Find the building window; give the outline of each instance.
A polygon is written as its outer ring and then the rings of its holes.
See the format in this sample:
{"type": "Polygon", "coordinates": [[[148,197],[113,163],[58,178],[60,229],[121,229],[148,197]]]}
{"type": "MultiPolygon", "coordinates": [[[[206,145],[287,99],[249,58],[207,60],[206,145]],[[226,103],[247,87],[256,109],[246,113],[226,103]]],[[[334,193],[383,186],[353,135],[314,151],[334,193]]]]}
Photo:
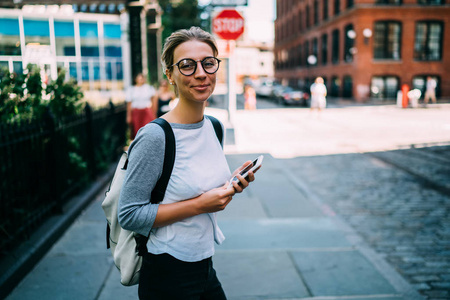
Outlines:
{"type": "Polygon", "coordinates": [[[121,58],[122,54],[121,43],[121,32],[120,25],[118,24],[104,24],[104,34],[105,52],[105,56],[110,57],[116,57],[121,58]]]}
{"type": "Polygon", "coordinates": [[[318,52],[318,39],[316,38],[314,38],[312,42],[312,55],[316,58],[313,60],[311,60],[316,62],[312,64],[315,65],[317,64],[318,52]]]}
{"type": "Polygon", "coordinates": [[[323,0],[323,20],[327,20],[328,18],[328,0],[323,0]]]}
{"type": "Polygon", "coordinates": [[[398,60],[400,59],[401,27],[400,23],[396,22],[385,21],[385,22],[375,22],[374,43],[374,59],[391,59],[398,60]]]}
{"type": "MultiPolygon", "coordinates": [[[[19,56],[21,55],[20,34],[19,24],[18,19],[0,19],[0,34],[1,38],[0,47],[0,55],[14,55],[19,56]]],[[[9,63],[5,62],[7,68],[8,64],[9,63]]]]}
{"type": "Polygon", "coordinates": [[[333,64],[337,64],[339,61],[339,30],[337,29],[332,31],[332,62],[333,64]]]}
{"type": "Polygon", "coordinates": [[[90,23],[80,22],[79,26],[80,28],[81,52],[81,56],[98,57],[99,55],[99,51],[98,32],[97,23],[90,23]]]}
{"type": "Polygon", "coordinates": [[[416,25],[415,39],[414,54],[414,58],[417,60],[427,61],[430,60],[441,60],[442,56],[441,57],[443,38],[442,31],[444,25],[440,22],[433,22],[417,22],[416,25]]]}
{"type": "Polygon", "coordinates": [[[376,3],[376,4],[387,5],[400,5],[402,4],[402,0],[377,0],[376,3]]]}
{"type": "Polygon", "coordinates": [[[353,61],[353,57],[354,49],[355,51],[354,45],[356,34],[355,32],[352,24],[350,24],[345,27],[345,38],[344,53],[344,57],[343,57],[345,62],[351,62],[353,61]]]}
{"type": "Polygon", "coordinates": [[[322,54],[321,56],[322,60],[322,64],[325,65],[327,64],[328,60],[328,36],[327,34],[323,34],[322,37],[322,45],[321,50],[322,48],[322,54]]]}
{"type": "Polygon", "coordinates": [[[54,21],[55,34],[56,56],[75,56],[76,54],[75,48],[74,29],[74,23],[67,21],[54,21]]]}
{"type": "Polygon", "coordinates": [[[421,98],[423,98],[426,90],[426,81],[428,76],[430,76],[436,81],[437,85],[435,90],[437,99],[441,96],[440,83],[440,77],[431,75],[420,75],[422,76],[417,76],[413,77],[412,82],[412,89],[419,89],[421,92],[421,98]]]}
{"type": "Polygon", "coordinates": [[[318,18],[319,20],[318,15],[318,9],[319,11],[318,4],[318,0],[315,0],[314,3],[314,24],[317,25],[319,21],[318,18]]]}
{"type": "Polygon", "coordinates": [[[393,76],[377,76],[372,78],[371,85],[371,97],[380,99],[384,99],[391,98],[391,99],[396,98],[397,92],[399,89],[399,81],[397,77],[393,76]]]}
{"type": "Polygon", "coordinates": [[[338,15],[340,12],[340,0],[334,0],[334,15],[338,15]]]}
{"type": "Polygon", "coordinates": [[[347,6],[345,7],[350,8],[354,6],[354,0],[347,0],[347,6]]]}
{"type": "Polygon", "coordinates": [[[343,79],[343,95],[341,95],[345,98],[352,98],[353,94],[353,86],[352,77],[350,76],[344,76],[343,79]]]}
{"type": "Polygon", "coordinates": [[[28,20],[24,20],[23,22],[25,37],[25,43],[27,47],[40,46],[50,46],[49,21],[28,20]]]}
{"type": "Polygon", "coordinates": [[[445,3],[445,1],[443,0],[418,0],[418,4],[427,5],[440,5],[445,3]]]}
{"type": "Polygon", "coordinates": [[[297,18],[299,32],[302,32],[303,30],[303,20],[302,15],[299,11],[297,18]]]}
{"type": "Polygon", "coordinates": [[[289,69],[293,69],[295,68],[297,64],[296,59],[297,59],[296,52],[294,47],[293,46],[290,50],[289,48],[289,69]]]}
{"type": "Polygon", "coordinates": [[[308,4],[306,7],[305,15],[306,13],[306,28],[309,28],[310,26],[310,8],[308,4]]]}
{"type": "Polygon", "coordinates": [[[306,41],[304,45],[304,60],[305,66],[308,66],[308,62],[309,50],[309,41],[306,41]]]}
{"type": "Polygon", "coordinates": [[[330,96],[335,97],[339,97],[340,87],[341,82],[340,81],[339,77],[335,76],[334,75],[331,79],[331,83],[330,96]]]}
{"type": "Polygon", "coordinates": [[[302,46],[300,45],[298,45],[297,48],[298,62],[297,62],[299,67],[301,67],[303,64],[302,50],[302,46]]]}

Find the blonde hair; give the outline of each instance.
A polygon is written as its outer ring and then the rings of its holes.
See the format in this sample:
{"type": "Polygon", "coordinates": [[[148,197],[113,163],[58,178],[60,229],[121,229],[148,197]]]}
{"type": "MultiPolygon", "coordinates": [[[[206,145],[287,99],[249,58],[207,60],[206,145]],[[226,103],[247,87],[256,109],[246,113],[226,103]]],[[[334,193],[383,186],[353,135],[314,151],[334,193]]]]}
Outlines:
{"type": "Polygon", "coordinates": [[[198,27],[193,26],[192,28],[179,30],[171,34],[165,41],[161,57],[161,61],[164,71],[170,71],[174,62],[174,51],[176,47],[183,43],[188,41],[195,40],[206,43],[210,46],[213,51],[213,55],[216,56],[218,55],[218,51],[216,43],[214,37],[209,33],[198,27]]]}

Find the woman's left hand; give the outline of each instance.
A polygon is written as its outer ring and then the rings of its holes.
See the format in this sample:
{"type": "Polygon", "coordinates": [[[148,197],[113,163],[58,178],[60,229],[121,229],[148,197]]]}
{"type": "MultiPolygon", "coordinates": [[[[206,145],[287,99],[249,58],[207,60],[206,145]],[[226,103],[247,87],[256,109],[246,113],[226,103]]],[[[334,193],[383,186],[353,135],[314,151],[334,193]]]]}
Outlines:
{"type": "Polygon", "coordinates": [[[233,177],[236,176],[239,181],[233,181],[232,184],[236,192],[236,193],[240,193],[246,188],[249,186],[249,183],[255,180],[255,176],[253,171],[249,171],[248,174],[247,178],[245,178],[241,175],[239,173],[247,166],[253,162],[251,161],[247,161],[240,167],[233,172],[233,177]]]}

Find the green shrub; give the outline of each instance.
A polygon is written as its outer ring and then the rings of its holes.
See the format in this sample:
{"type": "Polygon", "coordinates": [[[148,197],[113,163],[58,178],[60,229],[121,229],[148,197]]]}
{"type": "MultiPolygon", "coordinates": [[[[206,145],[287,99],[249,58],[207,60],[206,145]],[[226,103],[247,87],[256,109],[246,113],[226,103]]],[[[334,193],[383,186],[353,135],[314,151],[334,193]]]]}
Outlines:
{"type": "Polygon", "coordinates": [[[47,86],[42,82],[41,75],[41,69],[35,65],[28,65],[23,74],[10,73],[8,69],[4,69],[0,70],[0,119],[2,123],[10,123],[15,122],[28,121],[34,118],[40,119],[48,109],[57,120],[78,114],[82,108],[83,93],[74,80],[65,81],[65,70],[60,71],[56,80],[50,81],[47,86]]]}

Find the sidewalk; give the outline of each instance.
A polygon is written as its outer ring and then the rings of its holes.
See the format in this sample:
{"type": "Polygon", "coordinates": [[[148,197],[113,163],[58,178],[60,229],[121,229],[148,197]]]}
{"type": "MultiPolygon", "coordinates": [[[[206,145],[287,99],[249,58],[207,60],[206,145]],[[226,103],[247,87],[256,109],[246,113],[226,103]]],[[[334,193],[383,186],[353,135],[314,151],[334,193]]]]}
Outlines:
{"type": "MultiPolygon", "coordinates": [[[[306,183],[304,179],[295,175],[291,157],[309,155],[316,149],[322,149],[321,155],[373,149],[382,149],[415,143],[450,141],[449,128],[444,127],[439,133],[420,132],[420,123],[412,118],[417,111],[397,111],[391,108],[377,108],[378,113],[368,114],[364,108],[356,108],[360,110],[345,110],[328,111],[319,119],[307,119],[309,112],[296,110],[239,112],[234,123],[236,144],[224,147],[232,170],[243,162],[261,153],[265,155],[263,167],[257,175],[257,180],[243,194],[236,196],[224,212],[219,213],[219,224],[227,239],[217,249],[214,259],[215,267],[229,299],[341,299],[413,300],[422,298],[403,278],[359,237],[306,183]],[[399,128],[392,137],[369,127],[381,121],[386,122],[385,127],[399,128]],[[328,132],[327,139],[320,141],[321,131],[328,132]],[[278,124],[275,131],[273,124],[278,124]]],[[[102,191],[93,203],[80,216],[33,270],[6,299],[10,300],[49,299],[137,299],[137,287],[121,287],[118,271],[114,268],[109,250],[105,246],[105,219],[100,205],[104,195],[102,191]]],[[[210,109],[210,113],[225,121],[223,111],[210,109]]],[[[430,115],[421,115],[422,119],[437,117],[430,115]]]]}
{"type": "MultiPolygon", "coordinates": [[[[217,250],[214,260],[216,270],[229,299],[369,299],[419,299],[411,287],[360,240],[327,206],[321,205],[320,200],[299,180],[292,178],[282,162],[266,154],[264,161],[264,167],[258,175],[258,179],[244,194],[237,196],[224,212],[219,214],[219,223],[227,239],[217,250]]],[[[98,197],[7,299],[11,300],[46,299],[137,299],[137,287],[121,287],[118,271],[113,265],[109,250],[105,249],[105,223],[101,204],[103,192],[98,197]]],[[[247,159],[249,155],[228,155],[231,169],[247,159]]]]}

